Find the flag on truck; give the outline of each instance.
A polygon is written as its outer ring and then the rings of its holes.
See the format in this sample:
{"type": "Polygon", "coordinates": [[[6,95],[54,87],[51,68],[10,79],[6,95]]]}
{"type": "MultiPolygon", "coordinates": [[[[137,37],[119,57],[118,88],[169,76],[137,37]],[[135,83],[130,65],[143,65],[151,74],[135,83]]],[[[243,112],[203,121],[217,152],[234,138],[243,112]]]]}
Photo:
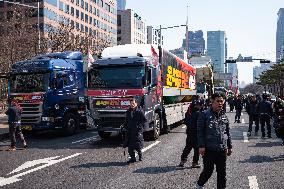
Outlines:
{"type": "Polygon", "coordinates": [[[84,60],[84,66],[83,71],[86,72],[91,66],[91,65],[95,60],[92,55],[92,51],[90,50],[89,49],[87,55],[85,55],[84,60]]]}

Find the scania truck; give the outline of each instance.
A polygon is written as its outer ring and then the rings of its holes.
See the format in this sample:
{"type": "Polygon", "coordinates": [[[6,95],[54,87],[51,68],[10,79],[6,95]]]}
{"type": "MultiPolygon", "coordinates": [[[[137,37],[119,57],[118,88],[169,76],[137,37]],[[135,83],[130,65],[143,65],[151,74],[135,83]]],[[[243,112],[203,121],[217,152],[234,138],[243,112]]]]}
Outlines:
{"type": "Polygon", "coordinates": [[[17,100],[22,108],[21,123],[23,129],[25,130],[34,131],[56,129],[62,129],[66,135],[73,134],[80,126],[85,127],[86,125],[86,119],[85,110],[86,100],[84,95],[85,85],[85,74],[83,71],[83,62],[82,53],[78,52],[65,52],[61,53],[52,53],[38,56],[30,60],[17,62],[12,65],[9,75],[9,99],[13,100],[17,100]]]}
{"type": "Polygon", "coordinates": [[[190,65],[176,56],[158,46],[138,44],[130,44],[128,45],[122,45],[106,48],[102,53],[102,58],[92,64],[92,66],[88,73],[88,84],[87,93],[89,106],[92,111],[98,127],[98,134],[103,138],[108,138],[114,132],[119,132],[122,125],[124,123],[126,110],[129,108],[130,98],[134,98],[138,99],[138,103],[144,110],[147,121],[144,134],[151,140],[157,139],[162,132],[168,133],[171,125],[184,119],[184,117],[193,95],[196,95],[195,82],[195,74],[196,70],[190,65]]]}

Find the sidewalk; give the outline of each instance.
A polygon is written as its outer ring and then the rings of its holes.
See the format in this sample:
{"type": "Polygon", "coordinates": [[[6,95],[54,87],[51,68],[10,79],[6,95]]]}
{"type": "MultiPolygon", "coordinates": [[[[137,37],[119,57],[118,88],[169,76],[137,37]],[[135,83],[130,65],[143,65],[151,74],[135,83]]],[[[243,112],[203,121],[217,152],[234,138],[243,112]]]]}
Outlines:
{"type": "Polygon", "coordinates": [[[9,127],[7,121],[7,116],[4,114],[0,114],[0,140],[1,140],[5,139],[9,137],[9,127]]]}

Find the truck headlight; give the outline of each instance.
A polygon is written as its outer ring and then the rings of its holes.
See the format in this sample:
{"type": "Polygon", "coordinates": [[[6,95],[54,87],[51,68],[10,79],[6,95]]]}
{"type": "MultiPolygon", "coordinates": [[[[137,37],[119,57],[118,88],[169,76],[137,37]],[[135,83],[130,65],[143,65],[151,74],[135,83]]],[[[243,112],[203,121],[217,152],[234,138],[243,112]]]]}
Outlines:
{"type": "Polygon", "coordinates": [[[60,108],[59,104],[55,104],[54,108],[57,110],[60,108]]]}
{"type": "Polygon", "coordinates": [[[45,122],[54,122],[54,118],[52,117],[42,117],[42,121],[45,122]]]}

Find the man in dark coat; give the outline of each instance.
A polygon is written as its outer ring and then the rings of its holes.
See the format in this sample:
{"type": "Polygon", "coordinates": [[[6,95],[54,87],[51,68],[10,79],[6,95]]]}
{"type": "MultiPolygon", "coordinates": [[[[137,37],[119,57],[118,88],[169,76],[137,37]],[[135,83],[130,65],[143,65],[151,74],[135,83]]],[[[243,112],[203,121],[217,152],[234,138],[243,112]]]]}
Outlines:
{"type": "Polygon", "coordinates": [[[267,137],[270,138],[271,138],[271,127],[270,120],[273,115],[273,111],[271,102],[267,100],[267,96],[268,97],[265,93],[263,96],[263,100],[261,101],[259,105],[260,119],[261,130],[262,134],[262,138],[266,137],[265,136],[265,124],[267,127],[267,137]]]}
{"type": "Polygon", "coordinates": [[[243,108],[243,104],[242,97],[241,95],[238,95],[237,99],[235,101],[235,110],[236,108],[235,122],[240,123],[241,123],[240,119],[241,115],[241,112],[243,108]]]}
{"type": "Polygon", "coordinates": [[[183,167],[184,165],[187,161],[188,156],[193,148],[194,150],[194,152],[192,164],[192,168],[198,168],[201,166],[198,164],[199,158],[199,149],[197,145],[197,122],[198,116],[203,107],[204,103],[200,100],[194,100],[189,107],[188,110],[185,115],[185,123],[187,127],[186,132],[187,136],[186,141],[186,145],[181,156],[181,161],[179,165],[179,167],[183,167]]]}
{"type": "Polygon", "coordinates": [[[143,134],[144,128],[146,121],[147,121],[144,113],[141,107],[138,107],[137,101],[138,100],[134,98],[130,100],[130,108],[127,110],[125,123],[126,137],[124,143],[124,148],[128,147],[128,154],[129,152],[130,160],[126,163],[132,163],[136,162],[135,153],[136,150],[137,152],[139,157],[139,161],[142,161],[142,150],[144,143],[143,134]]]}
{"type": "Polygon", "coordinates": [[[19,136],[24,148],[27,148],[27,145],[21,130],[21,110],[20,106],[16,101],[12,100],[10,103],[10,106],[6,112],[6,115],[8,115],[9,131],[11,142],[11,144],[8,150],[9,151],[15,151],[16,149],[16,135],[18,135],[19,136]]]}
{"type": "Polygon", "coordinates": [[[259,127],[259,104],[256,98],[256,95],[254,95],[250,98],[252,99],[247,103],[246,110],[249,116],[249,123],[248,136],[251,136],[252,129],[252,125],[254,121],[255,123],[255,135],[259,134],[258,133],[259,127]]]}

